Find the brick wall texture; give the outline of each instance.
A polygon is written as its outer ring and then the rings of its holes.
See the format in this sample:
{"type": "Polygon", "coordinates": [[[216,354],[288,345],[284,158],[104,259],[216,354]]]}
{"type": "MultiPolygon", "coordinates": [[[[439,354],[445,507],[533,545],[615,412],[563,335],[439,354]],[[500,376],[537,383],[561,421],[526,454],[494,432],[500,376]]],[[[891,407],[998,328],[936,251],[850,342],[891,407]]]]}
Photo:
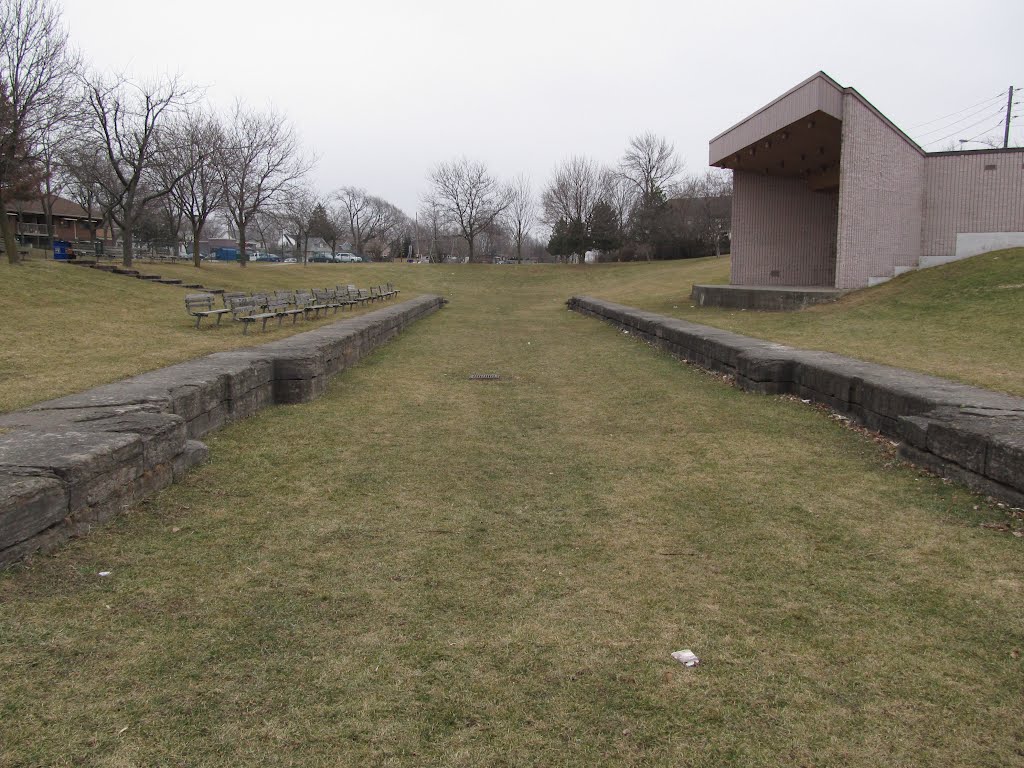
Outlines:
{"type": "Polygon", "coordinates": [[[745,285],[832,286],[834,278],[837,193],[815,193],[800,180],[737,171],[734,175],[733,206],[733,222],[741,222],[743,226],[733,226],[731,284],[745,285]]]}
{"type": "Polygon", "coordinates": [[[1000,232],[1024,232],[1024,151],[1017,152],[930,156],[926,158],[926,185],[922,247],[922,256],[950,256],[955,253],[956,233],[1000,232]]]}
{"type": "Polygon", "coordinates": [[[915,266],[920,259],[925,159],[915,147],[883,121],[866,105],[850,92],[844,95],[843,130],[839,203],[836,287],[845,289],[866,286],[870,276],[892,276],[894,266],[915,266]]]}

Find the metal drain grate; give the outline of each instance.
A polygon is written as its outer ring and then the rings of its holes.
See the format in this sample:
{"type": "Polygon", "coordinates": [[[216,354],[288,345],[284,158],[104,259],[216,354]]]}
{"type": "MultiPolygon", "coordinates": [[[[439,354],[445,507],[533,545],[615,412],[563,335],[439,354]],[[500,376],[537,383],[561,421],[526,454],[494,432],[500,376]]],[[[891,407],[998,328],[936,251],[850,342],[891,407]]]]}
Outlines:
{"type": "Polygon", "coordinates": [[[500,380],[500,375],[496,374],[472,374],[468,377],[470,381],[471,380],[500,380]]]}

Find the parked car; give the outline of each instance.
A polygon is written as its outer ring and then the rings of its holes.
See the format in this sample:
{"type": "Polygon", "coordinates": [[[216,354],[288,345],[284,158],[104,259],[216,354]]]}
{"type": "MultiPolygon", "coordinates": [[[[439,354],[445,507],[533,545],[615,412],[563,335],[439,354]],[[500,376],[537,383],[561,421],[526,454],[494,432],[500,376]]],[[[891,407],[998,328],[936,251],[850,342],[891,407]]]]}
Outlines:
{"type": "Polygon", "coordinates": [[[297,263],[297,259],[294,257],[289,257],[285,258],[283,263],[290,264],[292,264],[297,263]]]}
{"type": "Polygon", "coordinates": [[[308,257],[307,261],[315,263],[334,263],[334,258],[329,254],[317,253],[308,257]]]}
{"type": "Polygon", "coordinates": [[[334,255],[335,261],[343,263],[349,263],[362,262],[363,258],[354,254],[345,252],[346,253],[339,253],[334,255]]]}

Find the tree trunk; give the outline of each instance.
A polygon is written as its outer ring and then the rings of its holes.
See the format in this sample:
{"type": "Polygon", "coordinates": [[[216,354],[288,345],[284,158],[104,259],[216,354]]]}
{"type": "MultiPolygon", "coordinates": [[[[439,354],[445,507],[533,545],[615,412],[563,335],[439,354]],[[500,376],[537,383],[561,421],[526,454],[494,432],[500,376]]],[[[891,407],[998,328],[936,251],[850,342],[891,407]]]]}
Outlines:
{"type": "Polygon", "coordinates": [[[199,245],[202,231],[202,224],[193,224],[192,228],[193,238],[193,261],[194,267],[198,269],[201,268],[201,257],[199,245]]]}
{"type": "Polygon", "coordinates": [[[247,266],[246,245],[246,226],[243,224],[238,227],[239,260],[240,265],[243,269],[247,266]]]}
{"type": "Polygon", "coordinates": [[[6,200],[0,194],[0,229],[9,264],[15,265],[20,263],[20,256],[17,247],[14,228],[12,226],[10,218],[7,214],[7,210],[6,200]]]}
{"type": "Polygon", "coordinates": [[[121,229],[122,233],[123,247],[123,266],[126,268],[131,268],[133,264],[134,247],[132,229],[126,225],[122,225],[121,229]]]}
{"type": "Polygon", "coordinates": [[[49,182],[46,183],[47,189],[41,197],[40,201],[42,206],[44,217],[44,223],[46,230],[46,234],[52,248],[54,242],[55,236],[52,211],[53,206],[52,201],[52,197],[49,192],[49,182]]]}

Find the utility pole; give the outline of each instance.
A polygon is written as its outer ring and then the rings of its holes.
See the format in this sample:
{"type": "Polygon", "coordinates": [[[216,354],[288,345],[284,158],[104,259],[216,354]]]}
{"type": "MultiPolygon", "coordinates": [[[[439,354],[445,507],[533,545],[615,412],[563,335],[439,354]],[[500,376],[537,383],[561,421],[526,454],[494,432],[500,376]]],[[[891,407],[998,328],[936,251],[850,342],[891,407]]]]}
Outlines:
{"type": "Polygon", "coordinates": [[[1008,148],[1009,135],[1012,110],[1014,88],[1011,84],[1009,88],[1004,133],[1004,144],[1003,148],[1008,148]]]}

